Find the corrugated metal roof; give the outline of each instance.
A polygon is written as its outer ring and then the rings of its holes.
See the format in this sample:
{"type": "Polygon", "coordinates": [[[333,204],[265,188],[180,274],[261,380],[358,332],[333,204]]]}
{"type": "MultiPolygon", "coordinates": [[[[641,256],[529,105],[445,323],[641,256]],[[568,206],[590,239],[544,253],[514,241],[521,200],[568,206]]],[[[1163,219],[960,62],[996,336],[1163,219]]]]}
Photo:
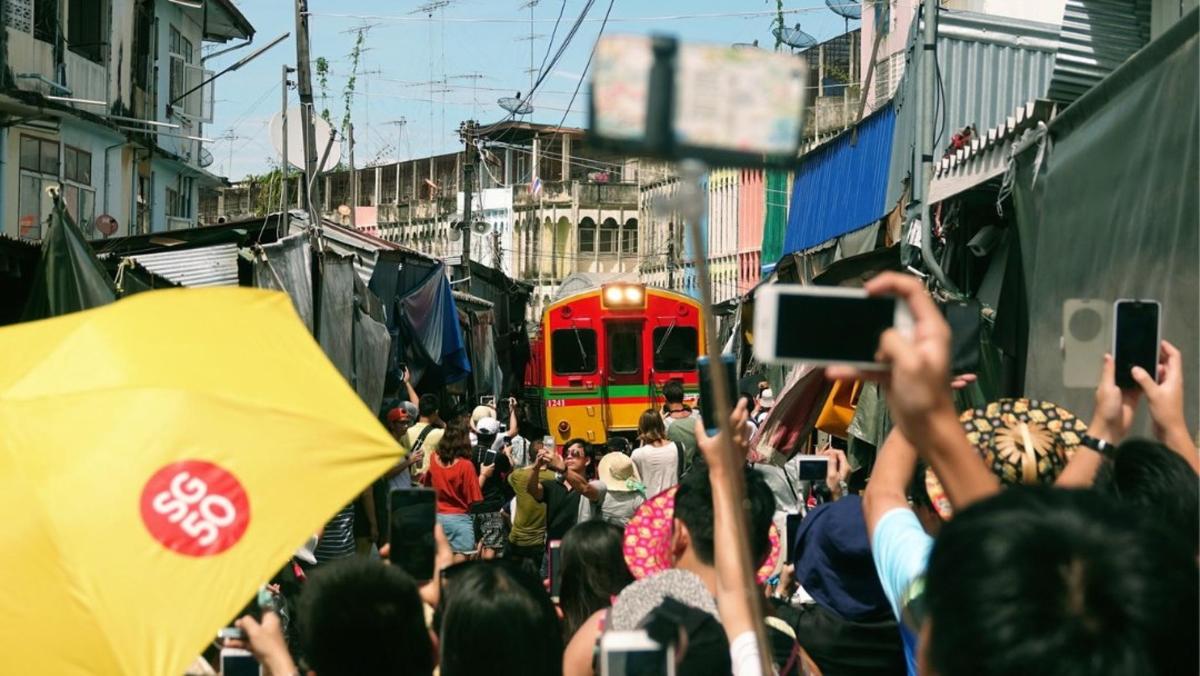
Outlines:
{"type": "Polygon", "coordinates": [[[1013,148],[1029,135],[1041,123],[1049,121],[1053,103],[1047,100],[1039,100],[1019,107],[1002,123],[990,129],[984,130],[965,147],[942,159],[934,168],[934,176],[929,189],[929,202],[935,203],[1000,175],[1007,170],[1013,148]]]}
{"type": "Polygon", "coordinates": [[[783,250],[788,253],[804,250],[876,221],[886,213],[885,203],[890,155],[892,151],[895,116],[892,106],[888,105],[861,121],[856,128],[857,134],[846,132],[804,156],[795,170],[796,174],[783,250]]]}
{"type": "Polygon", "coordinates": [[[153,273],[186,287],[238,286],[238,245],[231,243],[174,251],[173,250],[127,256],[153,273]]]}
{"type": "MultiPolygon", "coordinates": [[[[944,123],[938,124],[941,130],[937,154],[947,145],[951,136],[963,127],[974,125],[981,134],[1005,122],[1013,110],[1033,100],[1046,97],[1057,51],[1059,29],[1056,25],[943,8],[939,11],[937,54],[944,98],[944,123]]],[[[918,136],[917,100],[920,53],[918,42],[920,21],[914,21],[910,37],[905,75],[893,101],[897,117],[894,146],[888,180],[887,204],[894,204],[901,196],[906,182],[920,162],[915,147],[918,136]]]]}
{"type": "Polygon", "coordinates": [[[1049,98],[1064,104],[1071,103],[1103,79],[1149,42],[1151,23],[1151,3],[1147,0],[1067,0],[1059,38],[1060,46],[1054,65],[1052,82],[1048,92],[1049,98]]]}

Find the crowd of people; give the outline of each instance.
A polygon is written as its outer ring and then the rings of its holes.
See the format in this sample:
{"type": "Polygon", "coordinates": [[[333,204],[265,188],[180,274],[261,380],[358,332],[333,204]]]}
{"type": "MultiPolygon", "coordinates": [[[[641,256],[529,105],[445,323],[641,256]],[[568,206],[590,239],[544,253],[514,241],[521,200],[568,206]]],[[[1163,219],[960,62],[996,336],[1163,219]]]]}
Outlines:
{"type": "Polygon", "coordinates": [[[491,406],[444,416],[437,396],[418,396],[406,379],[403,396],[388,405],[384,418],[400,449],[398,462],[383,478],[334,518],[289,568],[302,578],[283,612],[251,612],[236,621],[246,638],[230,642],[251,650],[271,676],[363,674],[584,676],[601,673],[601,646],[609,633],[638,629],[672,650],[677,675],[818,674],[1167,674],[1193,671],[1200,660],[1198,568],[1200,549],[1200,457],[1184,416],[1182,356],[1165,341],[1158,374],[1135,369],[1136,390],[1117,388],[1112,358],[1106,358],[1090,424],[1035,396],[998,402],[981,410],[958,412],[952,393],[949,327],[919,279],[888,272],[867,283],[868,293],[903,298],[915,319],[912,333],[886,332],[879,347],[880,372],[831,366],[829,379],[880,381],[895,426],[879,450],[864,491],[849,486],[850,464],[842,451],[830,448],[820,499],[786,467],[758,461],[749,444],[775,400],[769,387],[745,394],[730,416],[731,438],[710,437],[676,381],[663,387],[664,406],[641,414],[636,449],[572,439],[556,447],[523,437],[516,401],[508,402],[505,422],[491,406]],[[417,484],[436,490],[436,562],[431,580],[415,579],[386,560],[391,549],[410,545],[388,541],[386,493],[417,484]],[[1143,399],[1156,438],[1126,438],[1143,399]],[[803,515],[796,530],[788,527],[788,514],[803,515]]]}

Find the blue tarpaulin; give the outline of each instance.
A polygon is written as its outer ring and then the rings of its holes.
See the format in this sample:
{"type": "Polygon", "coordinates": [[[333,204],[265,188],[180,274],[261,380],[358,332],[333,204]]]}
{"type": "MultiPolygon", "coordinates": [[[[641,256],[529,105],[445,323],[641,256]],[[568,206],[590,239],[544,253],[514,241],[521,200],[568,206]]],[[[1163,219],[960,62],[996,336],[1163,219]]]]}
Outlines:
{"type": "Polygon", "coordinates": [[[458,313],[450,285],[441,266],[431,271],[425,280],[398,300],[400,322],[408,339],[408,344],[413,354],[409,357],[417,356],[437,369],[446,383],[462,380],[471,372],[465,341],[458,319],[458,313]]]}
{"type": "Polygon", "coordinates": [[[894,107],[890,104],[861,121],[856,135],[848,131],[803,157],[797,168],[784,243],[784,254],[808,249],[875,222],[887,213],[886,197],[895,121],[894,107]]]}

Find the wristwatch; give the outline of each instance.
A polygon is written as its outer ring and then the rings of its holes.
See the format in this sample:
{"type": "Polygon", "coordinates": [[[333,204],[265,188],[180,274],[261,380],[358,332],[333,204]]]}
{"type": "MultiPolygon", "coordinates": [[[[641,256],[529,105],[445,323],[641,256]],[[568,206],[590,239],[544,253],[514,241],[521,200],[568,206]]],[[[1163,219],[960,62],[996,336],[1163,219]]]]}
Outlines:
{"type": "Polygon", "coordinates": [[[1115,446],[1104,440],[1085,434],[1081,436],[1081,443],[1082,445],[1095,451],[1106,458],[1111,459],[1115,450],[1115,446]]]}
{"type": "Polygon", "coordinates": [[[555,472],[555,480],[560,483],[563,483],[565,480],[565,472],[555,472]]]}

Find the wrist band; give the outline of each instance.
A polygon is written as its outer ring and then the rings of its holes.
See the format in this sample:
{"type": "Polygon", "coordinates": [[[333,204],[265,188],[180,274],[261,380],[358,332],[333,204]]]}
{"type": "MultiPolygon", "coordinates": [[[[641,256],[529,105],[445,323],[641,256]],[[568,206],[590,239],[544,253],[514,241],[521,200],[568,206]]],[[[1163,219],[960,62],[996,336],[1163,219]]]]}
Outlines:
{"type": "Polygon", "coordinates": [[[1111,459],[1115,450],[1115,446],[1104,440],[1085,434],[1081,436],[1080,444],[1093,450],[1100,454],[1106,458],[1111,459]]]}

